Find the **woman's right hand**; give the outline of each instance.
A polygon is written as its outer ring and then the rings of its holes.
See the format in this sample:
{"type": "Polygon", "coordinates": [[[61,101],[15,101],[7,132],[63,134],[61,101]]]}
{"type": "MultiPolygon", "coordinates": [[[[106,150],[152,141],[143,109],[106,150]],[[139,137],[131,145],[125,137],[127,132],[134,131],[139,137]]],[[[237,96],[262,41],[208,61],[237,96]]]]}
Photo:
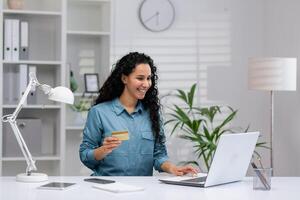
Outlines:
{"type": "Polygon", "coordinates": [[[96,160],[101,160],[107,155],[113,151],[115,149],[121,144],[121,140],[115,137],[107,137],[105,139],[104,137],[103,145],[100,147],[99,147],[94,151],[94,155],[96,160]]]}

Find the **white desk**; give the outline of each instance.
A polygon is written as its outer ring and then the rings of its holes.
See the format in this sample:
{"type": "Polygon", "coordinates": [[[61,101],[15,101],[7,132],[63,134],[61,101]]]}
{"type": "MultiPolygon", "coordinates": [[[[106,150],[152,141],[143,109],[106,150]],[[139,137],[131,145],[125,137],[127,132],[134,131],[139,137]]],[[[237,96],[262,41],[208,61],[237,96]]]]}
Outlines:
{"type": "Polygon", "coordinates": [[[198,200],[285,200],[300,199],[300,178],[272,178],[272,187],[271,191],[254,191],[252,188],[252,178],[245,178],[245,181],[208,188],[202,188],[171,185],[163,184],[158,181],[158,177],[106,177],[106,178],[137,186],[141,186],[145,188],[145,190],[140,192],[124,193],[113,193],[96,189],[91,186],[95,183],[84,182],[83,179],[87,177],[49,177],[49,181],[76,182],[76,186],[63,191],[53,190],[47,190],[35,189],[39,186],[46,183],[24,183],[16,182],[14,177],[0,177],[0,200],[41,200],[45,199],[54,200],[105,200],[116,199],[120,200],[124,199],[131,200],[158,200],[162,199],[167,200],[175,200],[179,199],[198,200]]]}

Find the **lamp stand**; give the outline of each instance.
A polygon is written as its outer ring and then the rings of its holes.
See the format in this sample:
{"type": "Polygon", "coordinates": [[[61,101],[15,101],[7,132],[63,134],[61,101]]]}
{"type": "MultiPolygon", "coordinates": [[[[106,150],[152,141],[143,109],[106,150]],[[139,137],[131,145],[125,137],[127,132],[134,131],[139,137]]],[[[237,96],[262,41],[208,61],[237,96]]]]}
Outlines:
{"type": "Polygon", "coordinates": [[[43,182],[48,180],[48,176],[46,174],[42,173],[31,173],[30,175],[26,173],[21,173],[16,176],[16,181],[21,182],[43,182]]]}
{"type": "Polygon", "coordinates": [[[271,96],[270,101],[271,101],[270,114],[271,119],[270,128],[270,167],[272,168],[271,175],[272,176],[274,175],[273,162],[273,139],[274,123],[274,91],[271,90],[270,93],[270,98],[271,96]]]}
{"type": "Polygon", "coordinates": [[[74,102],[74,97],[73,93],[69,89],[65,87],[59,86],[53,89],[48,85],[39,83],[34,72],[29,73],[30,80],[17,106],[13,113],[3,116],[2,119],[3,122],[7,122],[10,124],[19,146],[25,158],[27,165],[26,172],[16,176],[16,180],[22,182],[40,182],[48,180],[48,175],[41,173],[32,173],[32,171],[36,171],[37,169],[35,162],[27,146],[19,129],[16,121],[19,113],[23,107],[27,98],[27,97],[32,89],[38,88],[44,92],[48,97],[49,100],[67,103],[72,105],[74,102]]]}

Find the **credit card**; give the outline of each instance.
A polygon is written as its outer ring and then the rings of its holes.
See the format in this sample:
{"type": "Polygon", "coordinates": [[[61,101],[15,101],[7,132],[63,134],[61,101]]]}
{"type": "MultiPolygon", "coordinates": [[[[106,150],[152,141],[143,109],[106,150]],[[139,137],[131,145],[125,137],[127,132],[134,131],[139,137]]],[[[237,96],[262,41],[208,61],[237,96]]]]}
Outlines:
{"type": "Polygon", "coordinates": [[[119,139],[124,141],[125,140],[129,140],[129,136],[128,131],[113,131],[112,134],[113,138],[114,137],[120,138],[119,139]]]}

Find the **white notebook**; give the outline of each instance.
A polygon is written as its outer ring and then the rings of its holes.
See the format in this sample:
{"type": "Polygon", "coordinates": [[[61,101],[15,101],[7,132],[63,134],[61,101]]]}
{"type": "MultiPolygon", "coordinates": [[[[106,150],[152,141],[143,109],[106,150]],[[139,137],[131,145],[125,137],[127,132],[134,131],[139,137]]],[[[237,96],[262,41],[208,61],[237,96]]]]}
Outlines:
{"type": "Polygon", "coordinates": [[[129,192],[141,191],[145,189],[144,188],[130,185],[121,183],[119,182],[114,182],[116,183],[106,184],[96,184],[92,186],[95,187],[95,188],[107,191],[116,193],[129,192]]]}

